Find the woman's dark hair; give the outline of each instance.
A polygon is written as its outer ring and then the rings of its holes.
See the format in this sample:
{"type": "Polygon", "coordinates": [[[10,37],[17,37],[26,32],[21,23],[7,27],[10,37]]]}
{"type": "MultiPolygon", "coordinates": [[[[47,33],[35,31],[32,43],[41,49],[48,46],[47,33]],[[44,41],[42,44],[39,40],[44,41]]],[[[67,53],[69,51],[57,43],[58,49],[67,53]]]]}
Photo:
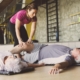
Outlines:
{"type": "Polygon", "coordinates": [[[38,6],[35,2],[31,2],[31,3],[24,7],[23,10],[26,10],[24,9],[28,10],[29,8],[29,10],[34,9],[38,10],[38,6]]]}

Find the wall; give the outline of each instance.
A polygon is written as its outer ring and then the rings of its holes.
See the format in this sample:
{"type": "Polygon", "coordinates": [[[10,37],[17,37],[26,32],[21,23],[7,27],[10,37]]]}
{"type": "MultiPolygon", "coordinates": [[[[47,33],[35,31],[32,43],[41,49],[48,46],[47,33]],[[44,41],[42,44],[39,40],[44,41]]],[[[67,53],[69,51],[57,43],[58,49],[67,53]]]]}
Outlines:
{"type": "Polygon", "coordinates": [[[74,14],[78,12],[80,12],[80,0],[59,0],[59,25],[60,33],[61,37],[60,35],[60,40],[61,42],[66,41],[79,41],[80,37],[80,26],[79,28],[80,24],[80,23],[72,25],[70,25],[71,23],[78,22],[79,21],[79,17],[80,15],[75,16],[71,17],[70,15],[74,14]]]}
{"type": "MultiPolygon", "coordinates": [[[[43,7],[39,7],[39,9],[37,15],[37,27],[35,35],[35,38],[40,42],[47,42],[47,25],[45,24],[47,24],[46,20],[47,22],[46,17],[46,9],[43,7]]],[[[42,6],[44,6],[43,4],[42,6]]]]}
{"type": "MultiPolygon", "coordinates": [[[[69,16],[78,12],[80,12],[80,0],[58,0],[59,5],[58,3],[59,9],[58,7],[59,11],[59,23],[60,37],[60,42],[71,41],[79,41],[80,37],[80,26],[79,28],[80,24],[80,23],[72,25],[69,25],[72,23],[80,21],[79,20],[80,15],[78,15],[73,17],[69,16]]],[[[47,42],[47,33],[46,29],[47,31],[46,26],[46,10],[44,8],[40,7],[39,8],[37,16],[38,18],[37,28],[36,35],[35,34],[36,39],[37,39],[41,42],[47,42]]]]}

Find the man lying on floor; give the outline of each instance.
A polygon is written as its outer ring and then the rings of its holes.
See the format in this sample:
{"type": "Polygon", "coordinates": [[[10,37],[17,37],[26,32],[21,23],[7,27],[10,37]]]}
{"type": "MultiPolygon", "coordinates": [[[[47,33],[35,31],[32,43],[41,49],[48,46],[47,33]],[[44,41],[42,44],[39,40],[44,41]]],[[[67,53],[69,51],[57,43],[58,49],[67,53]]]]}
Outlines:
{"type": "Polygon", "coordinates": [[[80,50],[78,49],[73,49],[73,50],[70,48],[65,46],[59,45],[46,45],[40,44],[34,43],[36,44],[30,43],[32,44],[28,43],[24,43],[26,44],[23,44],[23,46],[18,46],[18,45],[14,47],[14,48],[7,52],[2,53],[1,51],[0,58],[0,67],[1,71],[2,69],[4,70],[16,72],[20,72],[23,67],[34,66],[34,67],[37,66],[43,66],[45,64],[55,64],[52,69],[51,68],[50,74],[59,73],[60,69],[64,69],[75,64],[75,62],[79,63],[80,61],[80,50]],[[19,57],[21,56],[16,54],[18,54],[21,53],[21,55],[25,54],[23,57],[19,57]],[[40,63],[43,63],[41,64],[33,64],[37,61],[40,63]],[[25,60],[26,62],[23,62],[21,59],[21,58],[25,60]],[[32,52],[31,53],[31,54],[28,53],[32,52]],[[27,61],[29,63],[26,63],[27,61]],[[13,54],[15,55],[12,55],[13,54]]]}
{"type": "Polygon", "coordinates": [[[38,63],[51,64],[55,64],[52,69],[51,68],[50,74],[56,74],[60,72],[61,70],[65,70],[64,69],[76,64],[76,63],[80,63],[80,49],[74,48],[76,49],[72,49],[68,47],[61,45],[44,45],[39,43],[36,43],[32,44],[28,44],[30,45],[34,45],[34,47],[31,53],[32,54],[30,54],[26,52],[28,50],[26,47],[26,51],[20,52],[22,53],[20,54],[25,54],[23,57],[23,59],[27,62],[32,63],[36,63],[34,62],[38,61],[38,63]]]}

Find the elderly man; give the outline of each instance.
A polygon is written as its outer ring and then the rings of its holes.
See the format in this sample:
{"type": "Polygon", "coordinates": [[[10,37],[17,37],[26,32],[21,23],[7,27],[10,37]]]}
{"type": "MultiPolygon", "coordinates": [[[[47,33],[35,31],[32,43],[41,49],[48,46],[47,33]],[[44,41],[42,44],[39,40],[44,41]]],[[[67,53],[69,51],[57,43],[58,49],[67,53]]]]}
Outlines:
{"type": "Polygon", "coordinates": [[[26,43],[22,46],[18,46],[18,45],[13,48],[13,49],[9,51],[11,54],[20,54],[24,56],[20,57],[26,61],[26,64],[25,62],[21,63],[20,61],[21,65],[22,65],[26,67],[28,66],[32,66],[36,67],[39,66],[43,66],[45,64],[55,64],[52,69],[51,68],[50,74],[56,74],[60,72],[60,71],[66,69],[64,68],[68,68],[68,67],[73,65],[77,63],[80,63],[80,49],[72,49],[68,47],[61,45],[46,45],[38,43],[26,43]],[[37,60],[39,63],[40,64],[34,64],[37,60]]]}

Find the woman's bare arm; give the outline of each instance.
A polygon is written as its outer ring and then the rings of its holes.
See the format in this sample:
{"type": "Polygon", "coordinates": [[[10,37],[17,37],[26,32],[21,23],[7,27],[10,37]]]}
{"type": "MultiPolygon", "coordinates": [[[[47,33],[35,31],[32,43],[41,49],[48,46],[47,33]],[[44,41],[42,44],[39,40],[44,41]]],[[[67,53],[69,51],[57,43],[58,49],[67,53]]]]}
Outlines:
{"type": "Polygon", "coordinates": [[[28,41],[32,39],[33,35],[35,34],[36,26],[36,22],[32,22],[31,29],[30,36],[28,40],[28,41]]]}
{"type": "Polygon", "coordinates": [[[16,19],[15,28],[16,35],[19,42],[22,41],[20,34],[20,24],[21,24],[20,20],[16,19]]]}

